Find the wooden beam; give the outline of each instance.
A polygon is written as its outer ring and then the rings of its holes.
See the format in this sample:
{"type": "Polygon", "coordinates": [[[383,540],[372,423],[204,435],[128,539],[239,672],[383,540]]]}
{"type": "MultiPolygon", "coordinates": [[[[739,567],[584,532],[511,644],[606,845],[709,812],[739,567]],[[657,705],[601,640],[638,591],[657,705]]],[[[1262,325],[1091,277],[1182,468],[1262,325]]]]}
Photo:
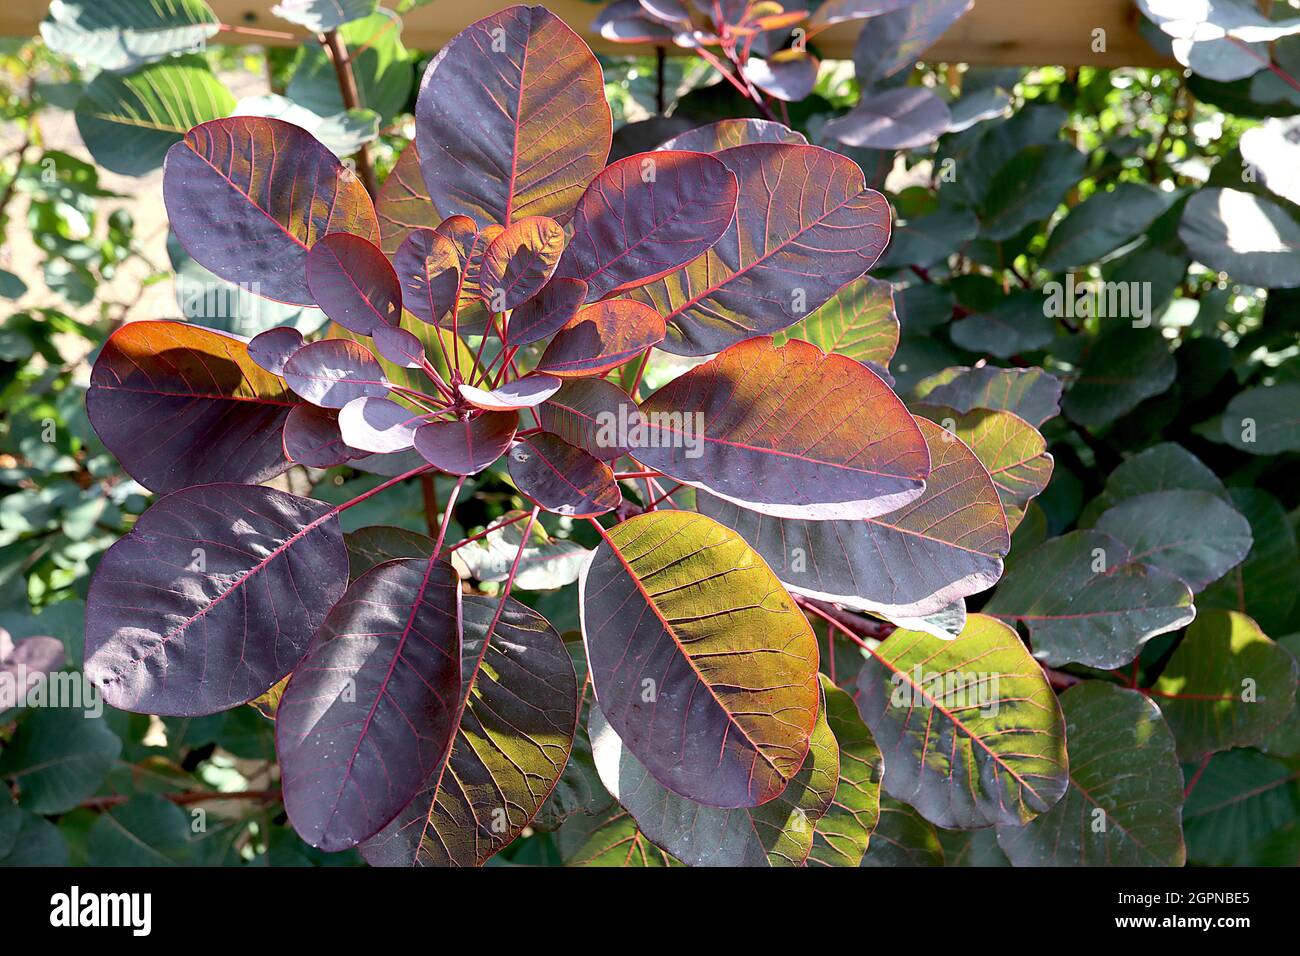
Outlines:
{"type": "MultiPolygon", "coordinates": [[[[1175,66],[1159,56],[1137,31],[1139,14],[1132,0],[976,0],[974,8],[929,51],[928,60],[986,65],[1141,66],[1175,66]],[[1094,34],[1098,30],[1104,31],[1105,51],[1094,52],[1094,34]]],[[[503,0],[437,0],[404,15],[403,39],[408,48],[433,51],[473,21],[512,4],[503,0]]],[[[274,31],[302,32],[269,13],[275,0],[208,0],[223,23],[274,31]]],[[[647,52],[649,48],[607,42],[590,31],[590,24],[600,7],[584,0],[543,0],[546,6],[567,22],[597,50],[609,53],[647,52]]],[[[48,5],[47,0],[6,0],[0,7],[0,36],[28,36],[35,33],[48,5]]],[[[817,36],[816,44],[828,58],[849,58],[860,23],[842,23],[817,36]]],[[[293,44],[292,40],[270,40],[225,31],[217,36],[219,42],[293,44]]]]}

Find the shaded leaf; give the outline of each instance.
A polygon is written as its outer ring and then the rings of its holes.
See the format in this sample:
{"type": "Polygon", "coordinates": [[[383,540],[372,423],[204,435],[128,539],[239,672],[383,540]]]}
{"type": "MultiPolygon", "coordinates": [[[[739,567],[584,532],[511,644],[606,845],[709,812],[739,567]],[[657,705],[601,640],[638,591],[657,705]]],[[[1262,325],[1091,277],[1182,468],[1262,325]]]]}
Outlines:
{"type": "Polygon", "coordinates": [[[281,379],[261,370],[253,361],[243,340],[185,323],[148,321],[125,324],[109,338],[94,365],[86,397],[87,413],[96,432],[130,475],[150,490],[165,493],[202,482],[264,482],[290,466],[281,449],[280,432],[291,409],[299,404],[281,379]]]}
{"type": "Polygon", "coordinates": [[[1284,762],[1250,750],[1235,750],[1215,755],[1200,774],[1188,797],[1183,816],[1189,860],[1195,863],[1226,866],[1251,864],[1253,852],[1269,838],[1293,822],[1300,813],[1300,771],[1284,762]]]}
{"type": "Polygon", "coordinates": [[[181,490],[158,500],[101,558],[87,596],[85,673],[111,706],[135,712],[182,716],[214,713],[254,699],[286,675],[304,655],[311,637],[346,587],[348,562],[335,507],[260,486],[211,484],[181,490]]]}
{"type": "Polygon", "coordinates": [[[541,433],[524,439],[513,446],[509,453],[509,473],[519,491],[533,503],[553,513],[575,517],[590,517],[611,511],[621,502],[622,496],[609,465],[552,434],[541,433]]]}
{"type": "Polygon", "coordinates": [[[831,805],[816,822],[807,865],[840,866],[860,866],[880,814],[880,774],[882,758],[850,695],[833,684],[824,673],[820,678],[824,695],[825,717],[839,747],[839,778],[831,805]]]}
{"type": "Polygon", "coordinates": [[[306,275],[308,286],[316,302],[331,320],[361,335],[370,335],[381,325],[396,326],[400,321],[402,310],[402,294],[397,275],[380,249],[364,238],[345,233],[335,233],[324,236],[311,247],[306,258],[306,275]]]}
{"type": "Polygon", "coordinates": [[[944,852],[934,827],[911,807],[882,795],[880,799],[880,816],[870,844],[860,866],[865,867],[935,867],[944,865],[944,852]]]}
{"type": "Polygon", "coordinates": [[[430,558],[390,561],[371,569],[354,582],[325,619],[305,658],[295,669],[278,706],[276,720],[277,752],[282,770],[285,808],[295,829],[309,844],[332,852],[354,846],[378,832],[413,799],[430,775],[445,763],[454,738],[461,679],[461,600],[459,576],[448,563],[430,558]]]}
{"type": "Polygon", "coordinates": [[[1045,542],[1016,562],[984,609],[987,614],[1008,622],[1020,622],[1028,629],[1036,657],[1052,666],[1074,661],[1105,669],[1117,668],[1135,659],[1143,644],[1154,636],[1186,626],[1196,616],[1188,586],[1172,575],[1134,560],[1123,541],[1097,531],[1079,530],[1045,542]]]}
{"type": "Polygon", "coordinates": [[[285,456],[299,464],[316,468],[327,468],[342,464],[354,457],[353,450],[344,441],[339,428],[339,413],[332,409],[326,409],[308,405],[298,405],[291,410],[284,426],[283,443],[285,456]]]}
{"type": "Polygon", "coordinates": [[[548,337],[558,331],[572,320],[587,298],[587,285],[580,280],[559,277],[551,280],[535,297],[524,303],[510,315],[506,332],[506,343],[511,346],[519,346],[533,343],[548,337]]]}
{"type": "Polygon", "coordinates": [[[1042,369],[1005,369],[987,365],[974,368],[951,368],[923,380],[916,389],[917,395],[928,403],[948,406],[963,414],[977,408],[1010,411],[1036,427],[1059,414],[1062,385],[1054,375],[1042,369]]]}
{"type": "Polygon", "coordinates": [[[509,447],[518,424],[518,412],[482,412],[467,420],[435,421],[421,426],[415,433],[414,446],[421,456],[441,470],[450,474],[465,475],[475,474],[495,462],[509,447]]]}
{"type": "Polygon", "coordinates": [[[866,96],[847,114],[829,121],[824,128],[825,135],[859,148],[885,150],[911,149],[931,143],[947,131],[952,119],[947,104],[932,91],[923,87],[906,86],[866,96]]]}
{"type": "Polygon", "coordinates": [[[628,867],[668,867],[682,865],[667,853],[652,843],[638,830],[632,817],[620,808],[612,808],[593,818],[577,817],[567,822],[558,833],[559,850],[566,866],[628,867]]]}
{"type": "Polygon", "coordinates": [[[1163,721],[1159,707],[1138,692],[1091,680],[1069,688],[1061,697],[1068,739],[1071,769],[1066,793],[1052,809],[1022,826],[997,826],[999,844],[1016,866],[1182,866],[1186,857],[1180,817],[1183,800],[1183,778],[1174,753],[1173,736],[1163,721]]]}
{"type": "Polygon", "coordinates": [[[1177,740],[1179,757],[1188,761],[1212,752],[1261,743],[1292,711],[1299,672],[1294,656],[1265,636],[1254,621],[1239,612],[1214,609],[1199,613],[1150,692],[1158,699],[1177,740]]]}
{"type": "Polygon", "coordinates": [[[1237,449],[1256,455],[1271,455],[1300,450],[1300,415],[1295,414],[1300,405],[1300,384],[1290,382],[1248,389],[1235,395],[1222,416],[1221,433],[1224,440],[1237,449]]]}
{"type": "MultiPolygon", "coordinates": [[[[406,233],[393,254],[393,267],[400,282],[403,304],[415,316],[428,323],[436,323],[456,305],[461,279],[459,251],[453,241],[445,235],[429,228],[414,228],[406,233]]],[[[380,196],[383,202],[382,188],[380,196]]]]}
{"type": "Polygon", "coordinates": [[[1173,383],[1176,376],[1176,364],[1164,339],[1155,329],[1135,329],[1127,324],[1116,325],[1092,344],[1061,406],[1071,420],[1089,429],[1102,428],[1135,408],[1145,399],[1165,392],[1173,383]]]}
{"type": "Polygon", "coordinates": [[[19,725],[18,731],[0,752],[0,778],[9,778],[16,784],[19,806],[35,814],[55,814],[70,811],[97,791],[122,750],[122,742],[110,729],[106,720],[80,708],[48,706],[32,708],[19,725]]]}
{"type": "Polygon", "coordinates": [[[603,461],[611,461],[631,452],[625,434],[620,442],[618,423],[625,423],[630,426],[642,421],[640,410],[628,394],[612,383],[600,378],[566,379],[561,387],[539,410],[541,426],[571,444],[581,448],[603,461]]]}

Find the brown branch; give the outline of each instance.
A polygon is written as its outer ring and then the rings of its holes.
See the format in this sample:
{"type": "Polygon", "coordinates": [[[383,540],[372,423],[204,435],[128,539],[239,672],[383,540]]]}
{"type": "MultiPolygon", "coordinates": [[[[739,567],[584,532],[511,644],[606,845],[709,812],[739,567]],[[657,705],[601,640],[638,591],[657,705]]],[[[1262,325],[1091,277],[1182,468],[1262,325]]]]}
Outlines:
{"type": "MultiPolygon", "coordinates": [[[[281,800],[281,790],[266,790],[228,792],[212,791],[195,791],[175,793],[167,793],[160,795],[173,803],[181,806],[205,802],[219,802],[229,800],[248,800],[272,802],[281,800]]],[[[104,810],[120,805],[132,797],[127,794],[113,795],[93,798],[80,804],[80,808],[96,810],[104,810]]]]}
{"type": "MultiPolygon", "coordinates": [[[[335,72],[345,110],[360,108],[360,102],[357,84],[348,53],[344,44],[335,29],[321,35],[320,42],[327,48],[335,72]]],[[[362,143],[355,154],[359,175],[365,188],[372,198],[377,196],[377,184],[367,144],[362,143]]]]}

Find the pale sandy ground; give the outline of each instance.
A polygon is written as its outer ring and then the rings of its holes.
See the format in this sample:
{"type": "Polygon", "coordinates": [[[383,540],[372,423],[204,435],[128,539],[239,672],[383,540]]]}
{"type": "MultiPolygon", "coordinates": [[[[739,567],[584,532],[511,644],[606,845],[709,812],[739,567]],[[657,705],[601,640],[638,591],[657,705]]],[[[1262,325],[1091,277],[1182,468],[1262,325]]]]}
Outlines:
{"type": "MultiPolygon", "coordinates": [[[[126,209],[134,219],[137,245],[150,265],[136,259],[120,267],[113,279],[102,286],[95,301],[84,307],[72,306],[44,285],[41,265],[44,259],[26,225],[27,197],[18,193],[10,203],[10,220],[4,248],[5,268],[23,278],[29,290],[17,303],[0,299],[0,321],[15,311],[41,306],[53,306],[86,321],[98,320],[103,304],[134,303],[126,314],[127,320],[178,318],[174,286],[166,253],[167,221],[162,198],[162,168],[135,179],[100,169],[101,187],[123,195],[121,199],[100,199],[95,236],[105,235],[108,217],[115,209],[126,209]],[[168,278],[142,290],[142,282],[152,273],[150,266],[167,274],[168,278]]],[[[41,113],[40,124],[47,148],[63,150],[87,161],[93,161],[81,141],[72,112],[51,108],[41,113]]],[[[266,93],[265,78],[248,72],[222,74],[222,80],[236,97],[266,93]]],[[[6,154],[21,144],[21,132],[14,124],[0,125],[0,154],[6,154]]],[[[116,319],[122,310],[111,304],[108,315],[116,319]]],[[[40,155],[33,149],[28,152],[29,162],[40,155]]]]}

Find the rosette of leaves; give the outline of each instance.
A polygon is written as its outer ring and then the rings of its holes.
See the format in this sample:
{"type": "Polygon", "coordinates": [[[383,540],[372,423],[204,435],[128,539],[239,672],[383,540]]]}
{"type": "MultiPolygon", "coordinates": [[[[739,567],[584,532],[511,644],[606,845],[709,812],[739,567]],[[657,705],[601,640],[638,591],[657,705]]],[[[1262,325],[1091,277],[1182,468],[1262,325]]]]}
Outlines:
{"type": "MultiPolygon", "coordinates": [[[[611,124],[599,63],[576,35],[542,7],[513,7],[468,27],[430,65],[419,88],[415,136],[373,202],[354,173],[300,126],[247,115],[198,124],[167,151],[163,195],[178,243],[202,268],[281,304],[319,308],[332,322],[322,334],[276,326],[251,339],[178,321],[134,322],[113,333],[95,362],[86,402],[92,426],[132,477],[160,497],[100,561],[89,591],[84,672],[115,708],[171,716],[211,715],[273,694],[276,741],[288,819],[309,844],[330,851],[359,846],[373,864],[481,865],[526,829],[561,781],[591,759],[628,815],[581,823],[581,845],[648,841],[682,863],[859,864],[878,818],[880,785],[940,826],[1026,825],[1067,792],[1062,720],[1045,674],[1006,623],[965,612],[964,600],[997,582],[1009,547],[1008,508],[1024,509],[1042,482],[1005,459],[999,436],[1016,435],[1023,453],[1042,460],[1030,409],[989,421],[934,422],[963,401],[954,387],[914,415],[886,382],[899,327],[889,290],[866,276],[889,240],[890,208],[853,161],[757,121],[729,121],[607,165],[611,124]],[[542,511],[592,526],[600,542],[577,566],[583,681],[558,630],[511,591],[570,583],[575,554],[532,532],[542,511]],[[435,539],[375,527],[344,536],[341,518],[351,509],[432,472],[455,483],[435,539]],[[509,481],[527,506],[469,539],[448,533],[457,499],[469,478],[490,471],[509,481]],[[294,465],[320,470],[344,464],[393,476],[338,504],[267,486],[294,465]],[[857,704],[820,673],[812,619],[868,651],[857,704]],[[657,351],[705,358],[675,377],[647,370],[657,351]],[[464,572],[499,585],[491,597],[468,588],[464,572]],[[879,647],[858,635],[873,625],[859,610],[877,615],[879,647]],[[917,738],[919,714],[943,732],[917,738]]],[[[572,811],[554,806],[543,816],[556,826],[572,811]]]]}

